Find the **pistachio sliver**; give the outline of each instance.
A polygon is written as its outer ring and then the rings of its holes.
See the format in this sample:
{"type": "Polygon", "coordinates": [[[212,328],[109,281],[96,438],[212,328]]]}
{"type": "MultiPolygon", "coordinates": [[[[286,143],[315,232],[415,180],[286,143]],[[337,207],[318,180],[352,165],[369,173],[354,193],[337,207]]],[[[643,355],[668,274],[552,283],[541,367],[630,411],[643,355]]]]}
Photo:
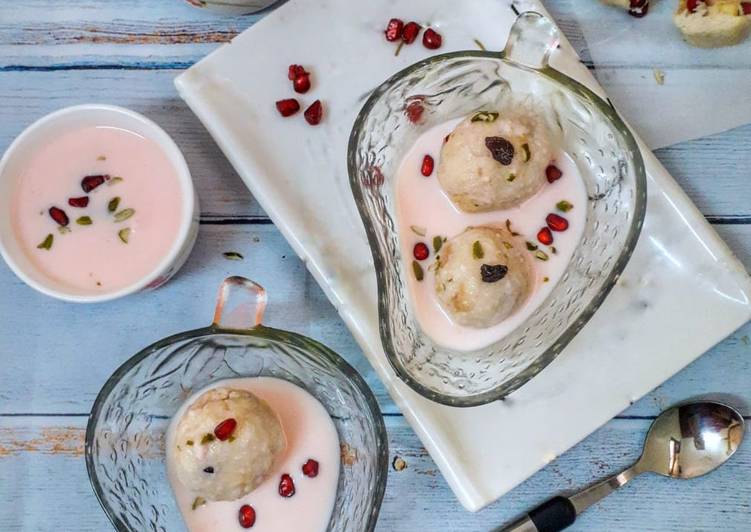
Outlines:
{"type": "Polygon", "coordinates": [[[414,260],[413,259],[412,264],[413,272],[417,281],[422,281],[424,278],[424,272],[421,265],[416,261],[414,260]]]}
{"type": "Polygon", "coordinates": [[[121,198],[119,197],[113,197],[108,203],[108,207],[107,205],[108,212],[112,213],[116,211],[119,205],[121,198]]]}
{"type": "Polygon", "coordinates": [[[508,177],[506,178],[507,182],[513,182],[516,178],[516,177],[515,173],[510,173],[508,177]]]}
{"type": "Polygon", "coordinates": [[[48,234],[45,238],[41,243],[37,245],[37,248],[40,249],[50,250],[52,246],[54,240],[54,236],[52,234],[48,234]]]}
{"type": "Polygon", "coordinates": [[[206,499],[202,497],[198,496],[194,500],[192,504],[192,510],[196,510],[198,507],[203,506],[206,504],[206,499]]]}
{"type": "Polygon", "coordinates": [[[130,218],[135,214],[135,210],[131,208],[127,208],[115,213],[114,218],[115,222],[121,222],[126,220],[130,218]]]}
{"type": "Polygon", "coordinates": [[[413,225],[411,225],[410,228],[412,232],[419,236],[425,236],[427,232],[427,229],[421,226],[413,225]]]}
{"type": "Polygon", "coordinates": [[[433,244],[434,252],[437,253],[439,252],[443,244],[444,239],[440,236],[435,236],[433,239],[433,244]]]}
{"type": "Polygon", "coordinates": [[[231,260],[240,261],[244,259],[243,255],[237,252],[231,251],[229,252],[225,252],[223,253],[223,257],[228,260],[231,260]]]}
{"type": "Polygon", "coordinates": [[[130,241],[129,240],[131,232],[131,228],[125,228],[118,231],[118,236],[121,241],[126,244],[130,241]]]}
{"type": "Polygon", "coordinates": [[[122,177],[118,176],[115,176],[113,177],[107,181],[108,186],[112,186],[123,181],[124,180],[122,177]]]}
{"type": "Polygon", "coordinates": [[[480,242],[476,240],[473,244],[472,249],[472,253],[474,258],[477,259],[482,259],[484,256],[484,251],[482,246],[480,242]]]}
{"type": "Polygon", "coordinates": [[[564,212],[568,212],[574,208],[573,204],[566,200],[562,200],[556,203],[556,207],[559,211],[564,212]]]}
{"type": "Polygon", "coordinates": [[[522,158],[523,162],[526,162],[530,160],[531,156],[531,154],[528,143],[525,143],[521,145],[522,151],[522,158]]]}
{"type": "Polygon", "coordinates": [[[471,122],[481,122],[492,123],[498,118],[499,114],[498,112],[481,111],[472,116],[471,122]]]}
{"type": "Polygon", "coordinates": [[[85,226],[88,225],[92,225],[93,221],[92,220],[89,216],[82,216],[76,219],[76,224],[85,226]]]}
{"type": "Polygon", "coordinates": [[[534,252],[534,256],[539,260],[544,261],[550,260],[548,254],[543,251],[538,249],[538,250],[534,252]]]}

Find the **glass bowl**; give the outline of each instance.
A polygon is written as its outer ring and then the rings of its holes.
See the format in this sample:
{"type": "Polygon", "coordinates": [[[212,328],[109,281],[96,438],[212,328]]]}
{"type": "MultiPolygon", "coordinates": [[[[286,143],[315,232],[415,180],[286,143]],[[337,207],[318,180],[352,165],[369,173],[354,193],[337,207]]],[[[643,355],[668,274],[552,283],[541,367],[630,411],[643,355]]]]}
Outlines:
{"type": "Polygon", "coordinates": [[[348,166],[351,189],[368,235],[378,281],[380,333],[385,353],[396,374],[413,389],[428,399],[453,406],[474,406],[501,399],[522,386],[549,364],[582,328],[602,303],[629,260],[641,229],[646,207],[646,175],[637,143],[612,106],[579,83],[548,66],[548,57],[558,44],[557,28],[539,13],[526,12],[516,19],[504,52],[466,51],[434,56],[410,66],[386,81],[373,92],[356,119],[349,141],[348,166]],[[574,159],[588,192],[587,219],[583,237],[559,283],[532,315],[506,337],[485,348],[472,351],[456,351],[437,345],[422,331],[413,311],[407,288],[411,262],[401,256],[396,221],[395,178],[400,161],[419,135],[437,124],[481,110],[497,108],[508,98],[529,96],[545,102],[560,130],[564,150],[574,159]]]}
{"type": "Polygon", "coordinates": [[[220,290],[213,324],[208,327],[171,336],[153,344],[137,354],[116,370],[101,390],[94,404],[86,430],[85,455],[88,474],[96,496],[116,530],[129,532],[185,530],[184,525],[167,477],[164,452],[165,436],[170,419],[192,393],[216,381],[235,377],[270,376],[284,379],[304,388],[318,399],[328,411],[337,429],[342,449],[342,459],[336,499],[328,531],[370,531],[374,530],[385,489],[388,465],[388,448],[386,431],[375,397],[357,372],[338,355],[320,343],[301,335],[262,326],[261,321],[266,301],[265,291],[259,285],[238,276],[226,279],[220,290]]]}

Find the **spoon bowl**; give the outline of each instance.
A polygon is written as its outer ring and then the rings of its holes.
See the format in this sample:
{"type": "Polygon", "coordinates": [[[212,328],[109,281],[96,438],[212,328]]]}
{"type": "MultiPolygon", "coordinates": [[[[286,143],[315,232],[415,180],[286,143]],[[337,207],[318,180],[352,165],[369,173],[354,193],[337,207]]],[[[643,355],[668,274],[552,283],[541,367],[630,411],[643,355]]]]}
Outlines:
{"type": "Polygon", "coordinates": [[[703,401],[679,405],[664,411],[653,423],[647,435],[643,454],[636,466],[643,471],[649,471],[674,478],[689,479],[704,475],[723,463],[735,453],[741,443],[744,433],[744,419],[735,409],[721,403],[703,401]]]}

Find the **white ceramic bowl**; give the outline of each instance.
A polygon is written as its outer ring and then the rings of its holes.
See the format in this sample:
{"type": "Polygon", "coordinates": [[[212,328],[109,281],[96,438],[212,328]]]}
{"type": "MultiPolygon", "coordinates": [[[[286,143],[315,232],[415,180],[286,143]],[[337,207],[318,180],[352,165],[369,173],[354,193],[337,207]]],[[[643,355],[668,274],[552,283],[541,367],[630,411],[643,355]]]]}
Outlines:
{"type": "Polygon", "coordinates": [[[47,295],[66,301],[85,303],[100,302],[115,299],[145,289],[155,288],[165,283],[182,265],[188,257],[197,236],[199,212],[198,202],[188,166],[180,150],[168,134],[155,123],[139,113],[120,107],[97,104],[88,104],[65,108],[52,113],[38,120],[23,131],[8,148],[0,161],[0,253],[8,265],[20,279],[33,288],[47,295]],[[22,174],[20,170],[41,145],[67,131],[88,126],[107,126],[125,129],[136,133],[157,143],[176,170],[182,193],[182,206],[180,227],[172,245],[155,268],[145,276],[128,286],[114,291],[101,293],[89,293],[66,286],[45,275],[34,266],[22,249],[12,228],[11,219],[11,210],[12,193],[16,180],[22,174]]]}

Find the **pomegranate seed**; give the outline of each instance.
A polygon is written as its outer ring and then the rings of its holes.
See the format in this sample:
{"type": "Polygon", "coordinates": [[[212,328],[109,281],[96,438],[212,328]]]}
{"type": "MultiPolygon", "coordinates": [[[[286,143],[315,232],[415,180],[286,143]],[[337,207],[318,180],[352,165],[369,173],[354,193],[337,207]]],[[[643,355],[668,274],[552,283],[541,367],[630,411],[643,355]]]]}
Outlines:
{"type": "Polygon", "coordinates": [[[545,228],[540,229],[537,234],[537,238],[539,242],[545,245],[551,245],[553,242],[553,235],[548,227],[543,227],[545,228]]]}
{"type": "Polygon", "coordinates": [[[741,2],[741,6],[743,14],[746,15],[751,15],[751,2],[741,2]]]}
{"type": "Polygon", "coordinates": [[[396,18],[391,18],[384,33],[387,41],[392,42],[396,41],[402,36],[402,32],[404,25],[403,21],[396,18]]]}
{"type": "Polygon", "coordinates": [[[237,425],[237,421],[233,418],[228,418],[217,425],[214,430],[214,434],[218,440],[223,441],[227,440],[231,436],[235,429],[237,425]]]}
{"type": "Polygon", "coordinates": [[[89,203],[89,199],[86,195],[82,197],[68,198],[68,204],[73,207],[81,208],[85,208],[89,203]]]}
{"type": "Polygon", "coordinates": [[[415,100],[410,102],[405,109],[405,113],[409,121],[414,124],[418,123],[420,120],[424,110],[421,100],[415,100]]]}
{"type": "Polygon", "coordinates": [[[300,93],[305,93],[309,90],[311,85],[309,73],[308,75],[307,73],[296,77],[293,81],[293,88],[295,92],[300,93]]]}
{"type": "Polygon", "coordinates": [[[69,219],[66,213],[62,209],[53,206],[48,211],[53,220],[61,226],[67,226],[69,223],[69,219]]]}
{"type": "Polygon", "coordinates": [[[323,110],[322,105],[320,100],[315,100],[304,112],[304,117],[307,122],[311,125],[315,125],[319,124],[322,118],[323,110]]]}
{"type": "Polygon", "coordinates": [[[423,44],[426,48],[431,49],[437,49],[441,47],[442,43],[442,38],[440,34],[435,31],[431,28],[428,28],[423,35],[423,44]]]}
{"type": "Polygon", "coordinates": [[[293,496],[295,493],[295,488],[293,480],[290,475],[285,473],[281,475],[281,479],[279,485],[278,491],[280,496],[287,498],[293,496]]]}
{"type": "Polygon", "coordinates": [[[284,99],[276,102],[276,107],[280,114],[284,117],[288,117],[294,114],[299,111],[300,107],[299,103],[296,99],[293,98],[289,99],[284,99]]]}
{"type": "Polygon", "coordinates": [[[429,255],[429,249],[427,245],[423,242],[419,242],[414,245],[413,251],[414,259],[421,261],[427,259],[429,255]]]}
{"type": "Polygon", "coordinates": [[[554,213],[549,213],[546,218],[546,222],[548,226],[551,230],[559,232],[565,231],[569,228],[569,223],[566,218],[554,213]]]}
{"type": "Polygon", "coordinates": [[[418,35],[421,29],[421,27],[418,23],[414,22],[408,22],[404,27],[402,33],[402,39],[405,44],[410,44],[414,42],[418,35]]]}
{"type": "Polygon", "coordinates": [[[425,155],[422,162],[421,168],[421,172],[423,176],[427,177],[431,175],[434,169],[434,159],[429,155],[425,155]]]}
{"type": "Polygon", "coordinates": [[[255,523],[256,519],[256,513],[253,507],[247,504],[240,507],[238,516],[239,522],[242,527],[246,529],[253,527],[255,523]]]}
{"type": "Polygon", "coordinates": [[[310,74],[300,65],[293,64],[288,67],[288,79],[293,82],[297,77],[310,74]]]}
{"type": "Polygon", "coordinates": [[[319,469],[319,464],[316,460],[308,459],[302,467],[302,471],[305,476],[312,478],[317,477],[319,469]]]}
{"type": "Polygon", "coordinates": [[[630,4],[628,13],[632,16],[638,18],[644,17],[648,13],[649,7],[649,0],[630,0],[630,4]]]}
{"type": "Polygon", "coordinates": [[[88,193],[102,184],[109,179],[109,175],[93,175],[91,176],[87,176],[82,179],[81,186],[84,192],[88,193]]]}
{"type": "Polygon", "coordinates": [[[552,183],[556,181],[562,177],[562,171],[556,166],[551,164],[547,167],[545,171],[548,182],[552,183]]]}
{"type": "Polygon", "coordinates": [[[693,13],[695,12],[697,8],[699,3],[703,3],[703,0],[687,0],[686,5],[686,7],[689,12],[693,13]]]}

